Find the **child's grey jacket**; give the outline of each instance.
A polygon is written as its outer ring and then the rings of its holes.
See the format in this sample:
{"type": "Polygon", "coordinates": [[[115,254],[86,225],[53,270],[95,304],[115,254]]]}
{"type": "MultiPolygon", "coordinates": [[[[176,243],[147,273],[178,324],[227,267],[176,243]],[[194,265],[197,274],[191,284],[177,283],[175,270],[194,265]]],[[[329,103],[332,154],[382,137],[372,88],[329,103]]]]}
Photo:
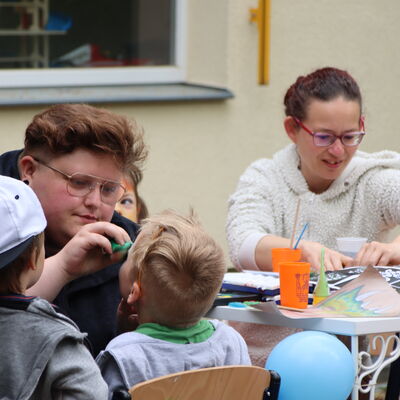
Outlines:
{"type": "Polygon", "coordinates": [[[11,295],[7,304],[7,296],[1,296],[0,309],[0,399],[23,400],[27,399],[38,400],[50,399],[57,400],[73,400],[107,399],[107,387],[93,358],[83,343],[86,334],[80,332],[72,321],[63,315],[56,312],[52,306],[46,300],[15,295],[11,295]]]}
{"type": "Polygon", "coordinates": [[[100,367],[104,378],[109,386],[109,399],[111,399],[113,391],[127,390],[135,384],[156,377],[182,371],[209,367],[229,365],[251,365],[246,343],[239,333],[225,323],[215,320],[210,320],[215,328],[214,334],[205,341],[198,343],[178,344],[150,337],[138,332],[131,332],[125,333],[115,338],[110,342],[105,351],[101,352],[96,359],[100,367]]]}

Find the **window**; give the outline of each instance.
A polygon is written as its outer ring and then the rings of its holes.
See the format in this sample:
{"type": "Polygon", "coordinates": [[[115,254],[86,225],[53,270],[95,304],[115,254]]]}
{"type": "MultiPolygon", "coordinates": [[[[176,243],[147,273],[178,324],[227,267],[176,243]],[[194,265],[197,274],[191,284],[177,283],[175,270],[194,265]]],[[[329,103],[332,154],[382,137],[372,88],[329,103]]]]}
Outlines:
{"type": "Polygon", "coordinates": [[[177,82],[185,80],[185,0],[0,0],[0,87],[28,87],[112,85],[177,82]]]}

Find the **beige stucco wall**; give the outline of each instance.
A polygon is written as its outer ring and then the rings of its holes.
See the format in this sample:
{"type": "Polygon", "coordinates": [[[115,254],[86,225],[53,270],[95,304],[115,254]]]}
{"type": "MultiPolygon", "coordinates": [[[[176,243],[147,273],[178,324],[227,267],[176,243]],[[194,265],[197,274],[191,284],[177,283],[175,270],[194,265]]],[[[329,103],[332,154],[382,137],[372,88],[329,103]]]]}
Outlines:
{"type": "MultiPolygon", "coordinates": [[[[283,111],[282,100],[287,88],[297,76],[322,66],[331,65],[349,70],[358,81],[364,93],[367,137],[361,148],[367,151],[386,149],[400,150],[399,121],[400,55],[398,40],[400,36],[400,2],[396,0],[300,0],[272,0],[271,57],[270,85],[261,87],[257,83],[257,28],[248,21],[249,8],[257,6],[257,0],[188,0],[188,81],[228,87],[236,98],[225,101],[143,104],[104,104],[111,110],[136,118],[145,128],[150,151],[141,191],[152,212],[171,207],[185,212],[192,205],[209,231],[226,248],[224,229],[227,199],[235,187],[238,177],[249,163],[258,157],[269,156],[288,142],[282,128],[283,111]]],[[[5,107],[0,109],[0,152],[22,146],[23,132],[32,115],[43,107],[5,107]]]]}

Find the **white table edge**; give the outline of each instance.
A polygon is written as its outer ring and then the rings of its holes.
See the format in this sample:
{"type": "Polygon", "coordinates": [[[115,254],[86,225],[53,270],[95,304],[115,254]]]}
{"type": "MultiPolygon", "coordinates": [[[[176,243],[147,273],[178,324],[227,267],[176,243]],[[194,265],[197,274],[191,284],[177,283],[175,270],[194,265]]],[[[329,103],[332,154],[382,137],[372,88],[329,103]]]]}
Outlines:
{"type": "Polygon", "coordinates": [[[236,321],[269,325],[291,327],[312,330],[322,331],[330,333],[351,336],[356,336],[376,333],[393,332],[400,332],[400,317],[393,317],[339,318],[305,318],[297,319],[285,317],[283,314],[272,314],[251,308],[238,308],[227,306],[218,306],[213,308],[207,313],[206,317],[215,319],[236,321]]]}

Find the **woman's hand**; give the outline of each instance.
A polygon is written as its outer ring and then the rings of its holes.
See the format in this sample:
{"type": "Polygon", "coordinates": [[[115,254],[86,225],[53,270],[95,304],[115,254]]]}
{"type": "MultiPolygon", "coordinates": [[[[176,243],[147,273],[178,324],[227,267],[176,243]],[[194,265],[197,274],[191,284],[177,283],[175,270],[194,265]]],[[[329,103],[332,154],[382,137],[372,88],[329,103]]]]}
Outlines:
{"type": "Polygon", "coordinates": [[[371,265],[373,266],[380,265],[378,266],[396,265],[400,265],[400,243],[397,241],[390,243],[372,242],[364,244],[350,265],[361,266],[367,266],[371,265]]]}
{"type": "MultiPolygon", "coordinates": [[[[310,262],[311,266],[311,270],[319,271],[321,262],[321,251],[324,246],[316,242],[307,241],[301,240],[299,247],[302,251],[302,261],[310,262]]],[[[346,266],[353,261],[350,257],[345,256],[340,253],[325,247],[325,255],[324,260],[325,270],[339,270],[346,266]]]]}

